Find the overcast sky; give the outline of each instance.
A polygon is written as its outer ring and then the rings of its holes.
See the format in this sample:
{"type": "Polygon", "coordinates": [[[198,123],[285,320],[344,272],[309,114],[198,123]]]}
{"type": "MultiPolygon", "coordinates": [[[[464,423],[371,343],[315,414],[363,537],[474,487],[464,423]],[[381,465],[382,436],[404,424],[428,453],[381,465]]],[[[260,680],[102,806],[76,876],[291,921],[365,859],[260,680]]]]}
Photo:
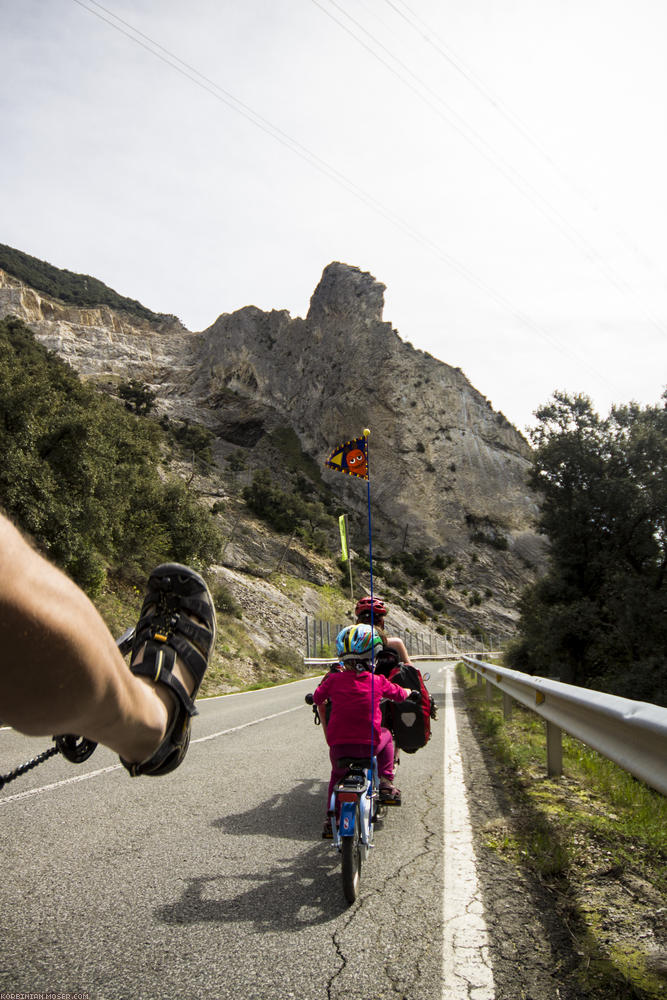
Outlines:
{"type": "Polygon", "coordinates": [[[386,285],[384,316],[407,342],[464,371],[475,387],[523,431],[555,389],[588,393],[602,414],[615,402],[657,403],[667,382],[667,6],[663,0],[285,0],[104,0],[0,0],[0,240],[57,266],[92,275],[156,311],[176,314],[190,330],[203,330],[221,314],[251,304],[304,317],[323,268],[334,259],[360,267],[386,285]]]}

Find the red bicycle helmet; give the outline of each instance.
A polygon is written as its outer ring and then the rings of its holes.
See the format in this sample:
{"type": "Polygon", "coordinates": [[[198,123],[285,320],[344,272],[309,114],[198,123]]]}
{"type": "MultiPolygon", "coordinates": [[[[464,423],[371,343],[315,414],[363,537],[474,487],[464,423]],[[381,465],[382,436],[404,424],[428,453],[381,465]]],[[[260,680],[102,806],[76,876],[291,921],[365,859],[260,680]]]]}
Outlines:
{"type": "Polygon", "coordinates": [[[387,608],[381,599],[368,597],[364,597],[359,600],[355,608],[355,615],[358,619],[363,616],[368,618],[369,622],[372,613],[373,618],[384,618],[387,614],[387,608]]]}

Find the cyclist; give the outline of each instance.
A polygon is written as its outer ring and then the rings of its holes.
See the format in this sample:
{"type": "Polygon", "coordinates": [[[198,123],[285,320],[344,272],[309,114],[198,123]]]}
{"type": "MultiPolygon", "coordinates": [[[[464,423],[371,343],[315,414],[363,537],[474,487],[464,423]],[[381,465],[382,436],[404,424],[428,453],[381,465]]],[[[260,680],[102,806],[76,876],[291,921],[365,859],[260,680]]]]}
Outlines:
{"type": "MultiPolygon", "coordinates": [[[[382,647],[382,637],[368,624],[349,625],[338,634],[336,642],[337,652],[342,670],[329,673],[314,692],[313,701],[318,710],[329,749],[332,768],[327,797],[327,810],[334,787],[345,775],[347,769],[338,767],[338,759],[344,757],[367,757],[371,750],[377,757],[380,782],[380,798],[383,802],[400,805],[400,790],[394,787],[394,750],[391,732],[382,726],[380,702],[384,697],[400,703],[411,694],[410,690],[399,686],[380,675],[373,676],[370,669],[373,651],[382,647]],[[331,703],[331,712],[327,722],[325,708],[326,701],[331,703]]],[[[331,818],[327,815],[323,831],[323,838],[331,838],[331,818]]]]}
{"type": "Polygon", "coordinates": [[[408,652],[402,640],[397,637],[386,637],[384,630],[384,623],[388,612],[385,604],[380,598],[367,596],[360,599],[355,608],[356,623],[372,624],[374,628],[378,629],[383,640],[384,649],[391,649],[396,652],[399,662],[412,665],[408,652]]]}

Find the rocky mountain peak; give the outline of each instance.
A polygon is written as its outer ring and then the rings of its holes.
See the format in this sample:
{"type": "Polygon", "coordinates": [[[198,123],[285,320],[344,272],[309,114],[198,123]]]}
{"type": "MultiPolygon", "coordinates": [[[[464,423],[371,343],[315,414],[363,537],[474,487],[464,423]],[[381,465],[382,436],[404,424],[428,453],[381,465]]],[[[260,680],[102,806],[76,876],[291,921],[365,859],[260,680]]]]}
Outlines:
{"type": "Polygon", "coordinates": [[[311,298],[309,310],[306,318],[308,323],[313,325],[329,321],[334,318],[342,319],[353,317],[357,323],[362,320],[365,324],[381,323],[384,306],[384,293],[386,286],[377,281],[370,273],[361,271],[359,268],[338,262],[333,262],[324,269],[321,279],[311,298]]]}

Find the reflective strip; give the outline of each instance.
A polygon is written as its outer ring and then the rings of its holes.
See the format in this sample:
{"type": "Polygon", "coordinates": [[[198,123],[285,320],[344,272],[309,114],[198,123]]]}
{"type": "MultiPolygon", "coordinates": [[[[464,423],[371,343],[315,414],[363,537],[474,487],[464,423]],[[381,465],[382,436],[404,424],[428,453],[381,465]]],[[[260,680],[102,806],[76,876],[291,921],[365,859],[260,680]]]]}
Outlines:
{"type": "Polygon", "coordinates": [[[159,650],[157,654],[156,661],[156,672],[154,677],[154,681],[157,682],[160,675],[161,670],[164,657],[164,651],[159,650]]]}

